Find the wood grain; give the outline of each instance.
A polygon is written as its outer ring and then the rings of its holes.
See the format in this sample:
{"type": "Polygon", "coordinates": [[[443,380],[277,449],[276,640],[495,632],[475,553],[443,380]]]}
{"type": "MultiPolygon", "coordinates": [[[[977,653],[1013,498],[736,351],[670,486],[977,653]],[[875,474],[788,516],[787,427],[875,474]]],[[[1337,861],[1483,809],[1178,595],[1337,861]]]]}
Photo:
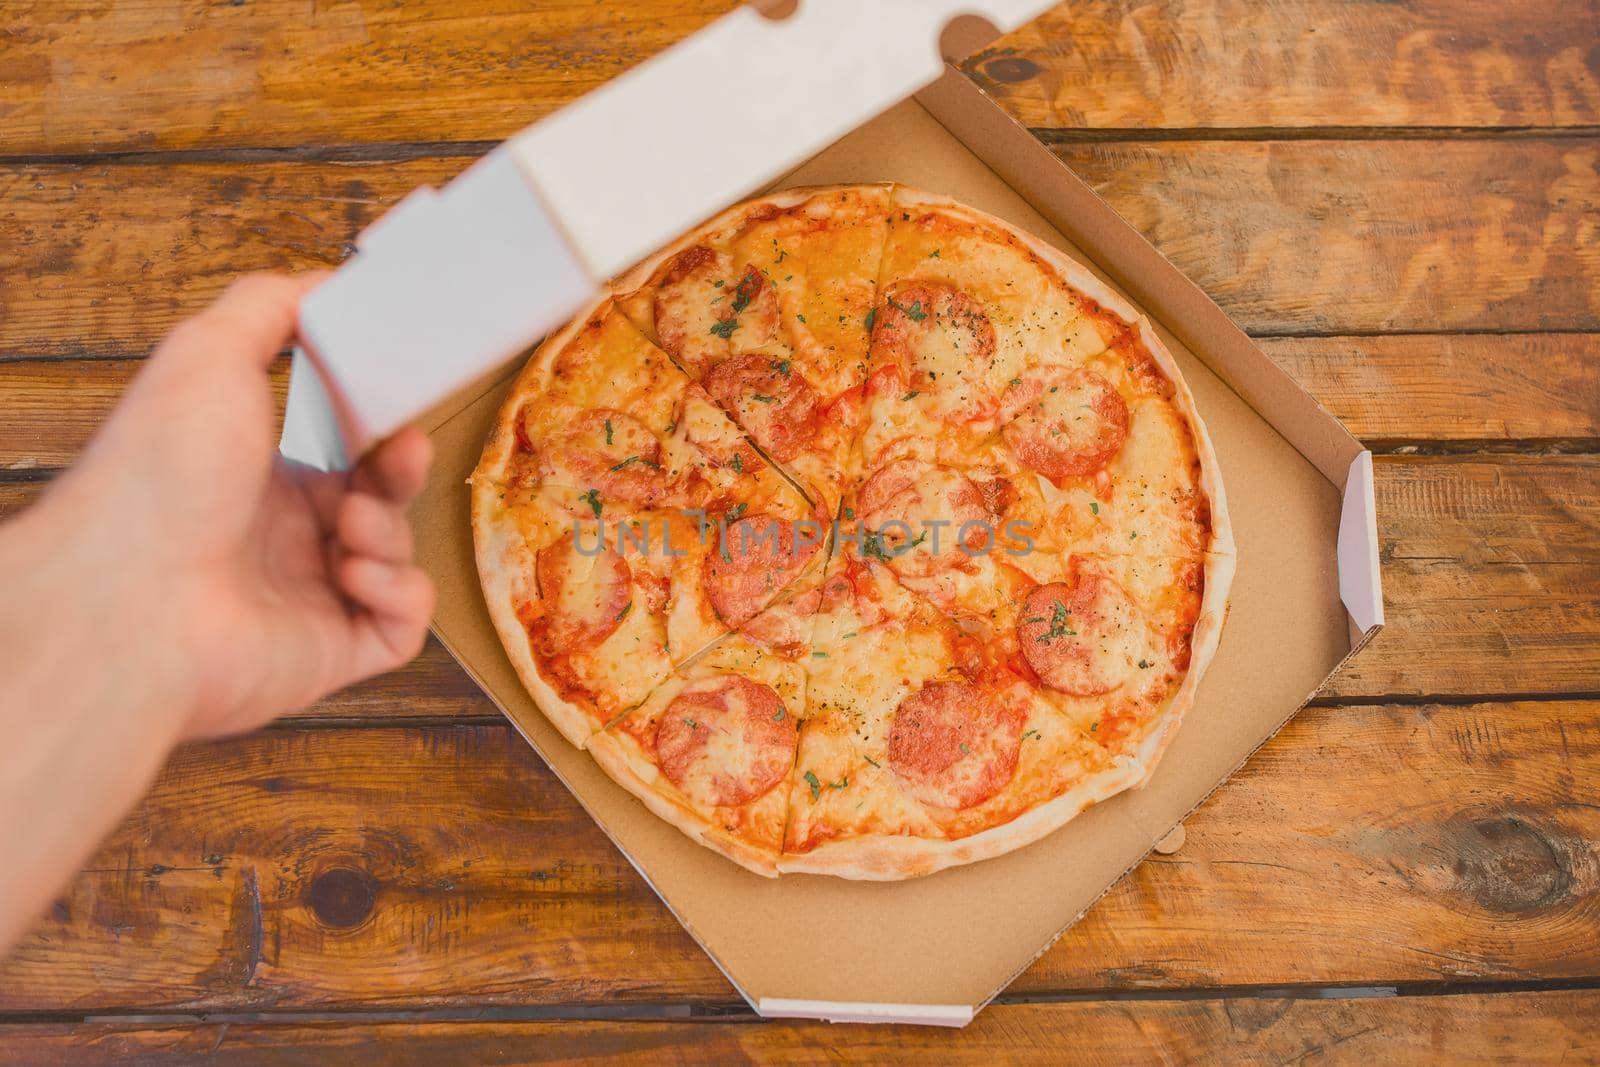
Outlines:
{"type": "Polygon", "coordinates": [[[1591,0],[1538,0],[1510,5],[1484,0],[1418,0],[1404,4],[1311,0],[1266,4],[1249,0],[1089,0],[1062,5],[968,61],[965,68],[1023,122],[1036,127],[1125,128],[1129,130],[1338,127],[1500,127],[1592,125],[1600,121],[1600,63],[1592,34],[1572,33],[1579,25],[1595,26],[1600,10],[1591,0]]]}
{"type": "Polygon", "coordinates": [[[1378,459],[1377,512],[1388,627],[1325,688],[1325,695],[1338,698],[1496,694],[1600,693],[1600,458],[1588,456],[1462,458],[1394,456],[1378,459]]]}
{"type": "Polygon", "coordinates": [[[359,231],[415,186],[448,180],[471,160],[435,159],[403,163],[0,167],[0,234],[17,267],[7,273],[24,281],[0,289],[0,355],[143,356],[171,326],[213,300],[232,277],[251,270],[288,270],[334,266],[348,256],[359,231]]]}
{"type": "MultiPolygon", "coordinates": [[[[507,725],[446,728],[276,730],[237,741],[180,751],[153,792],[0,970],[0,1011],[230,1010],[737,1001],[736,993],[533,753],[507,725]]],[[[1318,709],[1307,710],[1187,822],[1187,843],[1176,855],[1151,857],[1013,985],[1012,994],[1320,983],[1384,984],[1600,977],[1600,951],[1590,934],[1600,921],[1600,809],[1588,802],[1600,769],[1600,702],[1318,709]]]]}
{"type": "MultiPolygon", "coordinates": [[[[1387,450],[1422,445],[1509,447],[1532,443],[1593,450],[1600,440],[1600,334],[1450,335],[1366,337],[1265,338],[1261,347],[1371,447],[1387,450]]],[[[132,359],[0,359],[0,407],[7,415],[0,427],[0,470],[39,471],[70,465],[110,411],[141,363],[132,359]]],[[[273,372],[273,386],[280,408],[287,383],[287,359],[280,359],[273,372]]]]}
{"type": "Polygon", "coordinates": [[[1320,333],[1593,330],[1600,321],[1600,139],[1565,140],[1263,141],[1142,144],[1057,144],[1054,151],[1247,330],[1257,333],[1320,333]]]}
{"type": "Polygon", "coordinates": [[[1600,436],[1600,334],[1477,335],[1262,338],[1260,347],[1370,447],[1378,449],[1436,445],[1506,447],[1512,444],[1577,446],[1592,450],[1600,436]]]}
{"type": "Polygon", "coordinates": [[[8,6],[0,39],[0,69],[7,71],[5,102],[0,104],[0,139],[8,155],[410,141],[498,140],[612,78],[736,6],[736,0],[655,0],[642,4],[597,4],[580,0],[434,0],[428,3],[334,0],[308,5],[301,0],[261,0],[231,4],[184,0],[172,3],[51,0],[8,6]]]}
{"type": "Polygon", "coordinates": [[[1111,1064],[1142,1062],[1273,1064],[1336,1062],[1532,1064],[1587,1061],[1600,1056],[1600,995],[1590,990],[1485,996],[1271,1000],[1235,999],[999,1005],[987,1009],[966,1029],[731,1020],[406,1023],[333,1021],[295,1024],[219,1023],[186,1026],[104,1022],[71,1026],[41,1025],[0,1027],[0,1040],[31,1064],[50,1065],[136,1062],[151,1065],[220,1061],[237,1065],[326,1062],[353,1056],[397,1065],[452,1063],[527,1064],[623,1057],[638,1063],[843,1063],[926,1064],[1060,1063],[1111,1064]]]}
{"type": "MultiPolygon", "coordinates": [[[[646,4],[597,5],[565,0],[510,5],[493,0],[391,4],[337,0],[308,10],[295,0],[255,0],[251,4],[62,2],[23,4],[0,35],[0,68],[9,71],[7,99],[0,107],[0,141],[17,154],[497,140],[600,84],[735,6],[732,0],[651,0],[646,4]]],[[[1600,121],[1600,62],[1574,27],[1596,20],[1593,0],[1509,5],[1431,0],[1407,5],[1319,0],[1263,5],[1244,0],[1165,0],[1155,3],[1094,0],[1062,6],[973,60],[968,69],[1028,125],[1053,127],[1182,128],[1420,126],[1479,127],[1586,125],[1600,121]]]]}
{"type": "MultiPolygon", "coordinates": [[[[1600,330],[1600,138],[1515,141],[1172,143],[1137,145],[1057,144],[1056,152],[1216,299],[1246,330],[1259,334],[1600,330]]],[[[0,167],[0,234],[20,281],[0,289],[0,356],[141,356],[173,323],[201,308],[238,272],[337,265],[363,227],[414,186],[448,181],[468,160],[432,159],[381,163],[176,164],[0,167]]]]}

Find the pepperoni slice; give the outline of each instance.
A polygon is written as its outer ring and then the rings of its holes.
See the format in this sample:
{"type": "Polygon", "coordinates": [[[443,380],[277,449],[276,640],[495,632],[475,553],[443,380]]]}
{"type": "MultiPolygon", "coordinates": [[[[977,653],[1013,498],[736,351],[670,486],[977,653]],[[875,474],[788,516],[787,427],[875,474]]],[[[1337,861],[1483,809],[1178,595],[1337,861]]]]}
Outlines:
{"type": "Polygon", "coordinates": [[[875,364],[897,366],[910,398],[925,394],[937,399],[937,410],[975,418],[990,414],[998,402],[984,378],[996,350],[996,334],[989,318],[979,303],[963,291],[940,283],[921,282],[894,287],[878,308],[871,343],[871,357],[875,364]]]}
{"type": "Polygon", "coordinates": [[[645,506],[655,504],[669,492],[668,478],[661,465],[662,448],[659,439],[636,418],[616,410],[599,408],[586,410],[538,450],[538,467],[541,480],[549,484],[595,489],[605,499],[645,506]]]}
{"type": "Polygon", "coordinates": [[[717,616],[727,625],[737,627],[751,619],[780,591],[798,576],[814,553],[818,552],[821,530],[807,530],[798,538],[795,523],[764,515],[745,517],[726,527],[706,559],[705,585],[708,598],[717,616]]]}
{"type": "Polygon", "coordinates": [[[1075,369],[1048,374],[1032,373],[1007,390],[1006,408],[1020,407],[1015,418],[1004,426],[1002,435],[1021,463],[1045,476],[1058,486],[1068,477],[1094,475],[1120,450],[1127,436],[1130,418],[1126,404],[1110,381],[1088,369],[1075,369]]]}
{"type": "Polygon", "coordinates": [[[767,647],[784,653],[793,658],[805,655],[812,636],[814,618],[822,601],[822,589],[813,588],[783,604],[761,612],[740,631],[743,635],[767,647]]]}
{"type": "Polygon", "coordinates": [[[1144,662],[1150,647],[1149,628],[1120,586],[1110,579],[1095,574],[1080,574],[1074,584],[1058,582],[1037,587],[1027,596],[1017,627],[1018,641],[1025,659],[1046,687],[1074,696],[1095,696],[1115,690],[1140,673],[1139,662],[1144,662]]]}
{"type": "Polygon", "coordinates": [[[967,557],[958,544],[964,525],[970,523],[961,544],[974,554],[993,546],[995,514],[980,487],[959,470],[914,459],[900,459],[879,468],[862,487],[858,500],[861,522],[873,539],[863,541],[862,554],[885,560],[894,571],[906,575],[927,575],[963,563],[967,557]]]}
{"type": "Polygon", "coordinates": [[[706,390],[776,461],[790,460],[816,431],[820,398],[816,391],[788,361],[758,354],[735,355],[717,364],[702,381],[706,390]]]}
{"type": "Polygon", "coordinates": [[[659,722],[655,741],[659,766],[668,779],[694,801],[710,808],[741,805],[764,795],[785,778],[794,765],[797,737],[796,721],[772,687],[738,676],[728,675],[692,682],[670,703],[659,722]]]}
{"type": "Polygon", "coordinates": [[[598,646],[619,627],[633,600],[632,575],[628,563],[617,553],[608,548],[591,555],[579,551],[570,532],[559,541],[538,551],[535,558],[535,580],[547,621],[543,637],[551,654],[598,646]]]}
{"type": "Polygon", "coordinates": [[[940,807],[959,810],[979,804],[998,793],[1014,776],[1025,714],[964,681],[932,682],[902,701],[895,713],[888,742],[888,758],[899,781],[917,800],[940,807]]]}
{"type": "Polygon", "coordinates": [[[654,297],[654,312],[657,335],[663,348],[692,374],[698,377],[734,351],[754,349],[770,342],[777,336],[780,314],[775,293],[767,277],[754,264],[737,273],[729,255],[697,245],[678,254],[669,267],[654,297]]]}

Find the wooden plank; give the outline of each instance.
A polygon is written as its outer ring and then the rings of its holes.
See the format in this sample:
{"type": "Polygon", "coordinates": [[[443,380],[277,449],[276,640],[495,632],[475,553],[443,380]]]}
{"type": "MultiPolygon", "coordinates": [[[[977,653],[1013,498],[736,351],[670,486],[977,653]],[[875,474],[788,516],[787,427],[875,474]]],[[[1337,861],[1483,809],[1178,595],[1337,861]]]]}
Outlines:
{"type": "MultiPolygon", "coordinates": [[[[70,466],[111,412],[143,361],[135,359],[73,359],[65,360],[25,360],[0,362],[0,409],[6,416],[0,427],[0,470],[42,472],[70,466]]],[[[289,373],[289,359],[283,355],[274,364],[270,380],[278,415],[274,433],[279,432],[289,373]]]]}
{"type": "MultiPolygon", "coordinates": [[[[1140,145],[1057,144],[1056,151],[1252,333],[1600,331],[1600,245],[1586,236],[1600,200],[1600,137],[1553,141],[1168,143],[1140,145]]],[[[26,284],[11,287],[0,326],[0,353],[7,356],[142,355],[172,325],[213,298],[230,277],[248,270],[330,266],[342,260],[362,227],[414,186],[445,181],[468,162],[459,158],[392,163],[297,163],[0,167],[0,234],[26,284]]]]}
{"type": "Polygon", "coordinates": [[[1474,0],[1419,0],[1401,5],[1373,1],[1305,0],[1267,5],[1250,0],[1086,0],[1060,6],[965,64],[970,73],[1024,123],[1039,127],[1156,129],[1294,127],[1486,127],[1579,126],[1600,123],[1600,69],[1589,36],[1571,30],[1600,14],[1592,1],[1538,0],[1511,5],[1474,0]]]}
{"type": "Polygon", "coordinates": [[[1491,445],[1532,441],[1592,447],[1600,433],[1600,334],[1557,334],[1479,335],[1263,338],[1261,348],[1370,447],[1381,448],[1430,443],[1491,445]]]}
{"type": "Polygon", "coordinates": [[[152,1065],[219,1061],[240,1066],[362,1058],[396,1065],[452,1063],[532,1064],[621,1057],[638,1063],[832,1063],[941,1064],[1154,1062],[1256,1064],[1343,1062],[1555,1063],[1588,1061],[1600,1056],[1600,994],[1588,990],[1394,998],[1289,999],[1212,998],[1181,1001],[1091,1002],[992,1005],[963,1030],[902,1026],[846,1026],[815,1022],[758,1022],[747,1020],[472,1022],[372,1022],[361,1019],[292,1024],[229,1022],[189,1025],[137,1023],[43,1024],[0,1026],[0,1042],[38,1066],[134,1062],[152,1065]]]}
{"type": "Polygon", "coordinates": [[[1392,457],[1378,458],[1377,511],[1388,626],[1325,690],[1327,697],[1353,698],[1572,693],[1600,693],[1600,459],[1594,456],[1392,457]]]}
{"type": "Polygon", "coordinates": [[[650,0],[646,3],[595,4],[586,0],[467,0],[380,4],[335,0],[309,6],[301,0],[254,0],[250,3],[101,3],[94,0],[52,0],[11,19],[0,41],[0,69],[7,71],[5,100],[0,105],[0,141],[8,154],[75,153],[216,147],[265,147],[360,142],[498,140],[651,56],[735,6],[738,0],[650,0]]]}
{"type": "Polygon", "coordinates": [[[444,182],[471,161],[455,158],[393,163],[0,167],[0,240],[14,258],[13,274],[27,282],[7,288],[5,315],[0,317],[0,355],[143,355],[171,326],[213,300],[233,276],[252,270],[289,270],[333,266],[348,256],[359,230],[416,185],[444,182]]]}
{"type": "MultiPolygon", "coordinates": [[[[1495,446],[1531,442],[1593,448],[1600,438],[1600,334],[1537,334],[1292,338],[1264,338],[1262,347],[1362,439],[1380,450],[1413,445],[1495,446]]],[[[140,364],[132,359],[80,360],[0,360],[0,407],[7,415],[0,427],[0,470],[24,471],[69,466],[107,415],[140,364]]],[[[272,379],[280,407],[287,381],[287,360],[280,360],[272,379]]]]}
{"type": "Polygon", "coordinates": [[[1057,144],[1054,152],[1251,333],[1329,333],[1592,330],[1600,325],[1600,242],[1593,240],[1593,218],[1600,205],[1600,138],[1565,140],[1276,141],[1137,144],[1057,144]]]}
{"type": "MultiPolygon", "coordinates": [[[[1600,693],[1600,456],[1394,456],[1379,456],[1376,471],[1377,508],[1389,627],[1327,685],[1320,699],[1342,701],[1600,693]]],[[[431,645],[424,657],[393,678],[364,684],[317,705],[306,714],[321,716],[494,714],[443,650],[431,645]]],[[[37,484],[0,484],[0,518],[19,509],[40,490],[37,484]]]]}
{"type": "MultiPolygon", "coordinates": [[[[499,139],[658,51],[733,6],[734,0],[668,0],[606,5],[564,0],[509,4],[493,0],[375,6],[344,0],[307,9],[295,0],[261,0],[235,5],[62,2],[35,6],[0,39],[0,69],[8,70],[8,94],[0,109],[0,138],[14,154],[69,153],[499,139]]],[[[968,68],[1023,121],[1036,126],[1139,128],[1426,126],[1567,126],[1600,123],[1600,72],[1585,39],[1570,29],[1594,18],[1594,3],[1466,4],[1435,0],[1403,5],[1305,0],[1264,6],[1245,0],[1165,0],[1152,4],[1094,0],[1063,6],[981,55],[968,68]]]]}
{"type": "MultiPolygon", "coordinates": [[[[153,792],[0,970],[0,1011],[227,1010],[681,1002],[730,1005],[736,993],[526,745],[506,725],[450,728],[279,730],[179,753],[153,792]]],[[[1313,708],[1302,714],[1188,821],[1187,845],[1175,855],[1151,857],[1015,983],[1010,994],[1328,983],[1356,985],[1600,977],[1600,949],[1589,934],[1600,922],[1600,809],[1589,802],[1600,771],[1600,701],[1518,705],[1313,708]]]]}

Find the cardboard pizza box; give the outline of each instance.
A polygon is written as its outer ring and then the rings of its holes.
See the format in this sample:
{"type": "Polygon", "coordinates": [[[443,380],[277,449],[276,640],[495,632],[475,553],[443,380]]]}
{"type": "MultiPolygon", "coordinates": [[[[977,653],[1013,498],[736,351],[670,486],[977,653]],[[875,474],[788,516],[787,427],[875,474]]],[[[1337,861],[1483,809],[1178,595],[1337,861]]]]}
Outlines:
{"type": "MultiPolygon", "coordinates": [[[[930,78],[908,59],[863,97],[849,76],[879,60],[877,41],[839,28],[870,7],[851,0],[803,0],[787,20],[765,20],[741,10],[702,32],[719,48],[738,48],[751,70],[807,71],[826,58],[831,76],[807,82],[808,136],[832,142],[794,167],[798,140],[763,136],[772,188],[844,182],[900,181],[954,197],[1054,243],[1094,270],[1152,319],[1180,364],[1216,445],[1239,554],[1227,624],[1194,706],[1147,787],[1098,804],[1042,841],[999,858],[899,883],[864,883],[804,874],[762,879],[697,844],[652,814],[556,733],[518,682],[486,613],[473,560],[466,485],[495,411],[522,359],[501,365],[421,418],[437,448],[436,470],[414,513],[419,555],[439,587],[435,633],[535,748],[761,1016],[964,1025],[1157,843],[1173,848],[1175,827],[1290,717],[1383,622],[1370,455],[1335,419],[1264,355],[1209,299],[980,89],[951,68],[909,99],[930,78]]],[[[665,129],[651,148],[649,177],[674,170],[674,126],[706,120],[629,94],[661,90],[647,78],[572,105],[555,118],[555,138],[533,130],[508,144],[513,151],[562,145],[580,155],[613,138],[615,115],[639,106],[665,129]]],[[[600,216],[604,198],[626,196],[626,185],[589,195],[570,182],[558,196],[538,188],[564,226],[598,228],[573,244],[637,257],[674,234],[651,231],[647,248],[600,216]]],[[[996,30],[967,21],[944,35],[946,57],[954,60],[993,39],[996,30]]],[[[729,185],[697,212],[701,217],[759,189],[729,185]]],[[[545,156],[524,174],[562,169],[545,156]]],[[[977,11],[1008,0],[943,5],[977,11]]]]}

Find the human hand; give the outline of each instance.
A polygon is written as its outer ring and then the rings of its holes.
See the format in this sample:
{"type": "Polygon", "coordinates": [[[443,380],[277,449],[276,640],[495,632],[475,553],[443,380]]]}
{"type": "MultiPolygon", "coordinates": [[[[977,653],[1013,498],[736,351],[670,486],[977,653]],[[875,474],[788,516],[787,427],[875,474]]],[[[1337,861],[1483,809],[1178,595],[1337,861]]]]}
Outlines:
{"type": "MultiPolygon", "coordinates": [[[[213,737],[253,728],[348,684],[401,665],[418,654],[434,602],[429,578],[411,562],[411,537],[404,507],[422,490],[432,449],[423,433],[407,428],[372,450],[352,473],[323,474],[283,460],[274,449],[274,404],[268,370],[278,352],[294,338],[298,302],[324,275],[254,275],[238,280],[208,309],[174,329],[156,350],[79,464],[37,510],[52,514],[76,539],[73,558],[98,562],[100,572],[118,568],[112,600],[141,609],[125,624],[146,629],[145,640],[171,643],[160,652],[163,667],[183,705],[179,736],[213,737]]],[[[95,562],[84,566],[88,581],[97,573],[95,562]]]]}

